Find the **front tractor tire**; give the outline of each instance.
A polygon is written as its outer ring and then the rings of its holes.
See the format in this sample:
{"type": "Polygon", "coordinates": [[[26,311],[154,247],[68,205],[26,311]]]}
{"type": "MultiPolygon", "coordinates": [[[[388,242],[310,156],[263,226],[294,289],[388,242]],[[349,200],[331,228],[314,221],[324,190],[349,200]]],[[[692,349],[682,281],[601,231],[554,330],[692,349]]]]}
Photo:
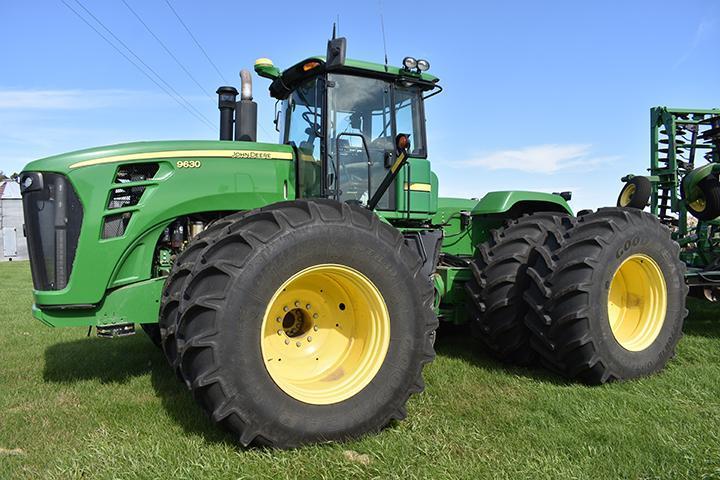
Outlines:
{"type": "Polygon", "coordinates": [[[529,276],[535,283],[525,295],[531,307],[526,318],[528,326],[534,334],[532,344],[547,366],[567,377],[591,384],[642,377],[660,371],[672,356],[682,333],[683,322],[686,315],[685,300],[688,289],[684,280],[685,268],[679,257],[679,245],[671,239],[670,230],[651,214],[636,209],[618,208],[605,208],[578,218],[576,226],[569,230],[563,243],[553,248],[546,246],[529,270],[529,276]]]}
{"type": "Polygon", "coordinates": [[[433,289],[429,277],[421,272],[422,259],[406,246],[402,234],[365,209],[328,200],[300,200],[273,205],[229,221],[200,239],[189,270],[167,285],[167,296],[179,299],[174,312],[176,326],[163,329],[166,350],[201,407],[219,424],[234,434],[242,445],[257,444],[288,448],[308,443],[343,440],[380,430],[393,420],[405,418],[405,405],[410,395],[423,390],[422,367],[434,358],[433,340],[438,321],[433,311],[433,289]]]}

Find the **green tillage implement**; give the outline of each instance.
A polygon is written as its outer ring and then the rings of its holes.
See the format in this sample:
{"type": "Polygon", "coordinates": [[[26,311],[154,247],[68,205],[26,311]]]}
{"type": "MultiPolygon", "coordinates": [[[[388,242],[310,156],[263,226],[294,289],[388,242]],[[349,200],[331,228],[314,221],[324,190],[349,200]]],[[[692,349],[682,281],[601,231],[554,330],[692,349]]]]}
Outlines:
{"type": "Polygon", "coordinates": [[[681,256],[687,266],[686,278],[693,295],[713,301],[717,301],[720,276],[720,185],[717,178],[720,171],[720,109],[679,109],[663,107],[651,108],[651,151],[649,175],[641,177],[630,175],[623,177],[623,181],[636,183],[643,182],[650,186],[645,197],[637,199],[637,207],[643,208],[648,204],[651,213],[672,230],[672,236],[682,248],[681,256]]]}
{"type": "Polygon", "coordinates": [[[37,160],[27,165],[20,177],[34,286],[33,316],[50,326],[91,326],[103,337],[130,335],[140,323],[211,418],[236,436],[238,443],[283,447],[357,437],[403,418],[408,397],[423,390],[422,369],[434,356],[435,332],[440,320],[469,326],[480,347],[504,361],[543,366],[589,384],[639,377],[662,369],[679,338],[684,312],[682,269],[670,253],[677,248],[653,216],[628,209],[611,207],[575,219],[567,203],[571,195],[510,190],[489,192],[479,199],[439,198],[438,179],[431,167],[425,127],[424,101],[441,90],[426,61],[408,57],[397,67],[345,59],[345,38],[332,39],[326,57],[310,57],[283,71],[264,58],[256,61],[255,72],[271,81],[270,94],[280,103],[276,123],[281,139],[278,144],[256,142],[256,105],[252,100],[249,72],[243,70],[241,94],[233,87],[219,88],[220,140],[139,142],[88,149],[37,160]]]}

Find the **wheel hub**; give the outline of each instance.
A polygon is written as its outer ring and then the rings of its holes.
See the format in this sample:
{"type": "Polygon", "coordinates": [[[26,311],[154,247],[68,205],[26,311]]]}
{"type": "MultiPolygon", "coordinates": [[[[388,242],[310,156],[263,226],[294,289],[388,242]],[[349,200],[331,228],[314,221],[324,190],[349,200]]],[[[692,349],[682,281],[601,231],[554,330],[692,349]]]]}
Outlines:
{"type": "Polygon", "coordinates": [[[282,327],[286,336],[292,338],[304,335],[312,328],[312,320],[308,311],[299,308],[294,308],[286,313],[282,321],[282,327]]]}

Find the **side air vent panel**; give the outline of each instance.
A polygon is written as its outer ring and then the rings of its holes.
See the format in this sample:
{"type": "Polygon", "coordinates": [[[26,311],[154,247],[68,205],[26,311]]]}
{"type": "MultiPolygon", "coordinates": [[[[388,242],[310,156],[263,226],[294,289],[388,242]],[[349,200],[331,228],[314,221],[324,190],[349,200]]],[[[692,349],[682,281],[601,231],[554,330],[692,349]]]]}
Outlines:
{"type": "Polygon", "coordinates": [[[111,190],[109,200],[107,206],[108,210],[133,206],[138,204],[146,187],[144,186],[134,186],[136,187],[122,188],[118,188],[111,190]]]}
{"type": "Polygon", "coordinates": [[[156,175],[159,169],[159,164],[155,162],[150,163],[137,163],[120,165],[117,170],[114,183],[123,183],[150,180],[156,175]]]}
{"type": "Polygon", "coordinates": [[[122,236],[125,232],[132,215],[131,211],[119,214],[104,216],[101,237],[103,239],[109,239],[122,236]]]}

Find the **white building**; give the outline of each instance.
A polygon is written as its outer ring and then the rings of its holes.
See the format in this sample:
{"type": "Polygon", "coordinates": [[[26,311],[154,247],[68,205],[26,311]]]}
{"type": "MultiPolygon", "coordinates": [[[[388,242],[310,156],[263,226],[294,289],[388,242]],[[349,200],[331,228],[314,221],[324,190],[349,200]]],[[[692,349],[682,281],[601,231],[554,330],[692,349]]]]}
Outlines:
{"type": "Polygon", "coordinates": [[[0,261],[27,260],[28,254],[26,240],[23,233],[23,212],[19,184],[9,180],[0,182],[0,261]]]}

